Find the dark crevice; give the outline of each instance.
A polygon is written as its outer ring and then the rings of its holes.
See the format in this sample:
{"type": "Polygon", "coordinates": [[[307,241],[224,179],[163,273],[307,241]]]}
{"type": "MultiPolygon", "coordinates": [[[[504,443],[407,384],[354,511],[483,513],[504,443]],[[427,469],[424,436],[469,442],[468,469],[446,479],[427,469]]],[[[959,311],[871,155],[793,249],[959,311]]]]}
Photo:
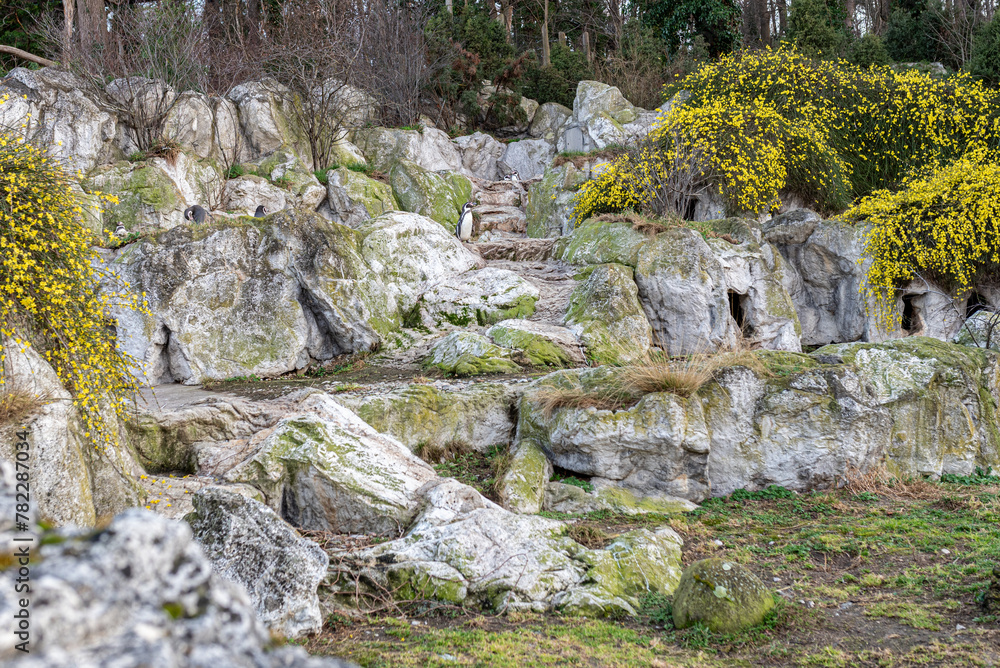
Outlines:
{"type": "Polygon", "coordinates": [[[971,317],[976,313],[983,310],[990,310],[991,306],[984,296],[975,291],[972,292],[967,301],[965,314],[967,318],[971,317]]]}
{"type": "Polygon", "coordinates": [[[684,212],[683,219],[687,221],[694,221],[695,219],[698,199],[693,197],[687,200],[684,212]]]}
{"type": "Polygon", "coordinates": [[[749,323],[747,316],[746,300],[749,299],[748,295],[744,295],[731,290],[727,292],[730,310],[730,315],[740,331],[745,338],[752,336],[752,328],[749,323]]]}
{"type": "Polygon", "coordinates": [[[919,308],[914,305],[913,300],[918,295],[906,295],[902,297],[903,304],[900,327],[905,336],[909,336],[919,332],[922,328],[919,311],[919,308]]]}
{"type": "Polygon", "coordinates": [[[309,290],[300,285],[298,299],[307,322],[308,332],[307,346],[310,357],[319,361],[327,361],[350,351],[341,344],[321,304],[309,290]]]}

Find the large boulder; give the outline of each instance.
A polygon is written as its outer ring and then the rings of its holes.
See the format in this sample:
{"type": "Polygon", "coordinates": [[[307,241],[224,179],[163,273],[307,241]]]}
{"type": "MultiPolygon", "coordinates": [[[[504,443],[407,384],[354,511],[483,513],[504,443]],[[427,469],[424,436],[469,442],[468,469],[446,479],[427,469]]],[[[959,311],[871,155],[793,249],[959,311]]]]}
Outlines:
{"type": "Polygon", "coordinates": [[[631,267],[615,264],[605,264],[590,267],[588,276],[574,290],[563,322],[579,339],[585,348],[588,359],[601,363],[617,363],[635,360],[646,354],[652,343],[652,330],[641,305],[631,267]]]}
{"type": "Polygon", "coordinates": [[[346,166],[327,172],[327,187],[328,205],[332,220],[356,229],[366,221],[387,212],[399,209],[391,188],[388,184],[371,178],[362,173],[350,170],[346,166]]]}
{"type": "Polygon", "coordinates": [[[513,390],[505,384],[483,382],[459,388],[440,383],[428,384],[410,384],[386,393],[368,394],[337,394],[337,401],[353,411],[378,431],[393,436],[413,450],[421,446],[445,446],[456,441],[482,452],[495,445],[510,443],[513,437],[514,423],[511,416],[516,397],[513,390]]]}
{"type": "Polygon", "coordinates": [[[526,230],[529,237],[539,238],[567,236],[573,233],[573,218],[574,198],[581,185],[598,174],[606,162],[585,163],[582,168],[577,168],[573,162],[567,161],[557,167],[547,167],[540,179],[531,183],[528,188],[528,200],[526,208],[526,230]]]}
{"type": "Polygon", "coordinates": [[[323,623],[317,589],[327,572],[329,558],[319,545],[302,537],[266,505],[220,487],[209,487],[198,491],[193,498],[194,512],[185,517],[216,573],[247,590],[258,618],[271,632],[287,638],[293,638],[320,631],[323,623]]]}
{"type": "Polygon", "coordinates": [[[604,367],[592,370],[554,372],[526,388],[519,405],[517,442],[531,441],[541,448],[555,466],[590,478],[596,486],[612,485],[629,490],[637,497],[666,495],[697,501],[706,498],[711,491],[708,468],[710,436],[701,400],[698,396],[686,398],[667,393],[648,393],[632,406],[618,408],[560,404],[558,397],[584,395],[613,397],[618,369],[604,367]]]}
{"type": "Polygon", "coordinates": [[[526,514],[536,514],[541,511],[547,482],[553,474],[552,463],[539,445],[532,440],[527,438],[519,440],[516,446],[512,448],[509,462],[498,486],[498,492],[504,507],[511,511],[526,514]]]}
{"type": "Polygon", "coordinates": [[[446,133],[435,128],[423,128],[419,130],[407,130],[378,127],[355,129],[351,135],[353,143],[361,149],[370,165],[376,169],[387,172],[398,160],[407,160],[428,171],[439,171],[446,170],[458,172],[463,170],[463,159],[458,146],[450,140],[446,133]]]}
{"type": "Polygon", "coordinates": [[[525,362],[535,367],[553,367],[558,368],[584,364],[585,358],[580,341],[568,328],[520,319],[503,320],[493,326],[485,333],[498,345],[516,350],[525,362]]]}
{"type": "Polygon", "coordinates": [[[394,438],[381,434],[328,395],[316,392],[302,401],[295,412],[282,419],[274,428],[262,435],[253,454],[226,474],[226,481],[253,485],[264,493],[268,505],[297,527],[346,533],[374,533],[398,535],[399,528],[408,526],[418,511],[420,502],[419,488],[436,477],[435,471],[394,438]]]}
{"type": "Polygon", "coordinates": [[[462,206],[472,198],[472,186],[467,178],[457,173],[438,173],[427,170],[408,160],[400,160],[388,171],[393,194],[401,209],[423,215],[436,221],[453,232],[457,224],[462,206]]]}
{"type": "Polygon", "coordinates": [[[380,341],[380,335],[398,326],[398,317],[386,309],[381,283],[368,272],[359,252],[357,235],[351,230],[313,215],[303,215],[289,210],[273,217],[266,231],[240,221],[182,228],[124,247],[109,267],[137,291],[145,292],[153,315],[149,318],[125,309],[115,309],[121,346],[142,362],[144,377],[150,382],[183,382],[189,384],[235,376],[274,376],[306,366],[312,360],[328,360],[339,354],[372,350],[380,341]]]}
{"type": "Polygon", "coordinates": [[[433,346],[423,362],[424,367],[435,369],[449,375],[458,376],[468,376],[499,373],[517,373],[522,369],[510,359],[511,351],[495,345],[485,336],[471,332],[455,331],[444,337],[433,346]]]}
{"type": "Polygon", "coordinates": [[[488,267],[447,278],[424,293],[419,304],[421,318],[426,326],[438,328],[448,324],[464,327],[470,324],[486,325],[513,318],[523,318],[534,314],[534,306],[540,294],[536,287],[511,270],[488,267]]]}
{"type": "Polygon", "coordinates": [[[508,144],[499,164],[505,171],[516,170],[521,180],[529,180],[542,176],[549,163],[555,155],[555,147],[550,143],[542,139],[524,139],[508,144]]]}
{"type": "Polygon", "coordinates": [[[631,224],[623,222],[606,222],[592,218],[585,221],[573,231],[567,242],[562,246],[559,259],[570,264],[581,265],[616,263],[634,268],[638,262],[639,251],[649,240],[648,236],[634,229],[631,224]]]}
{"type": "Polygon", "coordinates": [[[53,158],[66,166],[68,170],[88,172],[100,164],[123,157],[115,141],[119,131],[118,119],[85,93],[83,83],[71,74],[56,68],[49,67],[36,70],[14,67],[0,83],[0,96],[9,95],[9,99],[0,107],[0,126],[13,129],[15,133],[48,148],[53,158]]]}
{"type": "Polygon", "coordinates": [[[314,211],[326,196],[326,188],[321,185],[312,170],[308,169],[298,157],[285,151],[277,151],[257,162],[256,168],[257,174],[265,175],[271,183],[278,185],[287,193],[289,203],[309,211],[314,211]]]}
{"type": "Polygon", "coordinates": [[[463,171],[466,175],[493,182],[499,178],[498,161],[504,156],[505,146],[491,136],[480,132],[471,135],[459,137],[453,140],[454,144],[458,147],[461,153],[463,171]]]}
{"type": "MultiPolygon", "coordinates": [[[[163,168],[161,161],[147,161],[136,163],[122,161],[94,169],[81,186],[89,193],[97,191],[115,196],[118,201],[107,206],[102,217],[104,228],[114,230],[120,223],[128,230],[143,230],[149,228],[170,229],[183,223],[183,211],[188,206],[186,198],[178,184],[163,168]]],[[[188,166],[189,161],[184,157],[178,161],[188,166]]],[[[216,173],[214,181],[219,179],[216,173]]],[[[206,185],[211,182],[206,179],[206,185]]]]}
{"type": "Polygon", "coordinates": [[[638,294],[657,343],[672,356],[712,352],[735,344],[737,327],[730,314],[725,272],[718,258],[701,234],[694,230],[675,226],[659,234],[639,251],[635,273],[638,294]]]}
{"type": "MultiPolygon", "coordinates": [[[[191,90],[179,95],[165,117],[164,134],[172,139],[184,150],[201,159],[216,157],[222,157],[218,152],[214,128],[215,116],[212,97],[191,90]]],[[[226,114],[229,108],[221,108],[222,113],[226,114]]],[[[239,158],[233,154],[232,159],[239,158]]]]}
{"type": "Polygon", "coordinates": [[[290,198],[288,192],[271,183],[268,179],[254,174],[247,174],[226,181],[224,193],[225,208],[229,211],[239,212],[248,215],[254,215],[258,206],[263,205],[268,213],[274,213],[284,210],[288,205],[290,198]]]}
{"type": "Polygon", "coordinates": [[[531,122],[529,129],[529,135],[535,138],[543,139],[550,143],[555,144],[556,138],[561,128],[574,113],[571,109],[555,102],[547,102],[538,108],[531,122]]]}
{"type": "Polygon", "coordinates": [[[0,387],[0,404],[9,393],[17,399],[31,401],[24,415],[15,422],[0,423],[0,459],[20,462],[30,471],[31,497],[41,518],[58,525],[94,526],[98,520],[139,504],[144,497],[136,482],[142,471],[126,445],[127,439],[117,430],[117,419],[109,409],[104,416],[113,432],[113,441],[99,450],[84,436],[87,429],[70,393],[63,387],[54,369],[32,348],[24,348],[10,339],[0,341],[5,367],[4,382],[0,387]],[[27,432],[28,449],[18,448],[17,432],[27,432]]]}
{"type": "Polygon", "coordinates": [[[272,78],[259,81],[249,82],[238,85],[228,92],[226,97],[237,106],[240,126],[247,143],[247,151],[252,159],[271,154],[280,148],[300,156],[312,169],[311,158],[312,154],[305,134],[299,126],[290,91],[272,78]]]}
{"type": "Polygon", "coordinates": [[[685,629],[699,622],[719,634],[734,633],[760,623],[775,604],[773,595],[758,578],[745,567],[737,563],[716,558],[697,561],[685,570],[674,593],[673,604],[673,619],[676,629],[685,629]]]}
{"type": "MultiPolygon", "coordinates": [[[[273,649],[267,629],[256,617],[246,591],[216,574],[186,525],[142,510],[129,510],[97,532],[51,535],[31,565],[31,639],[18,638],[11,623],[3,626],[0,661],[30,668],[97,668],[110,665],[133,666],[153,665],[164,668],[207,668],[223,666],[258,668],[348,668],[348,664],[335,659],[310,658],[301,648],[290,646],[273,649]],[[16,645],[26,639],[30,653],[19,652],[16,645]]],[[[15,590],[17,569],[0,570],[0,614],[11,620],[21,608],[15,590]]]]}
{"type": "Polygon", "coordinates": [[[399,211],[393,211],[367,221],[357,231],[363,238],[360,251],[371,277],[382,282],[385,287],[383,294],[386,310],[406,316],[411,313],[423,293],[430,287],[453,275],[460,274],[480,265],[481,260],[470,251],[441,225],[421,215],[399,211]]]}
{"type": "Polygon", "coordinates": [[[559,151],[588,151],[594,149],[603,149],[612,144],[623,144],[627,141],[647,134],[652,126],[657,114],[636,107],[626,100],[617,87],[595,81],[579,81],[574,101],[572,122],[583,136],[578,140],[571,134],[569,124],[564,125],[557,141],[559,151]]]}
{"type": "Polygon", "coordinates": [[[346,605],[357,605],[358,579],[363,584],[362,592],[391,590],[400,599],[433,599],[457,605],[475,604],[496,611],[525,609],[537,611],[560,610],[565,613],[599,616],[635,613],[640,598],[652,592],[671,594],[680,576],[680,538],[668,528],[655,533],[645,530],[623,535],[603,550],[589,550],[566,536],[566,525],[555,520],[507,512],[480,496],[476,491],[453,480],[443,480],[427,492],[424,510],[402,538],[341,556],[348,573],[332,585],[332,590],[346,605]]]}

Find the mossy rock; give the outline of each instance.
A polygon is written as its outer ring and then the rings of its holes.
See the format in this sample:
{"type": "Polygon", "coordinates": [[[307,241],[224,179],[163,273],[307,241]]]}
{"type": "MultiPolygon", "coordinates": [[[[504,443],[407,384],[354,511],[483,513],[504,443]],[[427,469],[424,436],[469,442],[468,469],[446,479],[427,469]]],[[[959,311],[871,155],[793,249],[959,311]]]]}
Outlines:
{"type": "Polygon", "coordinates": [[[742,565],[718,558],[696,561],[683,572],[673,598],[673,620],[676,628],[683,629],[700,622],[716,633],[734,633],[760,623],[775,604],[774,598],[763,582],[742,565]]]}
{"type": "Polygon", "coordinates": [[[425,368],[433,368],[454,376],[467,376],[502,373],[516,373],[521,371],[521,367],[509,359],[509,352],[493,344],[485,336],[469,332],[453,332],[434,345],[423,364],[425,368]]]}
{"type": "Polygon", "coordinates": [[[589,359],[600,364],[617,364],[631,362],[645,355],[652,343],[652,330],[640,303],[631,267],[618,264],[605,264],[594,267],[572,293],[564,322],[577,335],[584,346],[589,359]]]}
{"type": "Polygon", "coordinates": [[[594,219],[589,219],[574,230],[559,258],[565,262],[576,265],[615,263],[632,267],[636,266],[639,250],[648,240],[647,236],[633,229],[630,224],[605,222],[594,219]]]}
{"type": "Polygon", "coordinates": [[[546,484],[552,473],[552,466],[542,449],[533,440],[523,440],[518,444],[499,486],[499,490],[505,508],[514,512],[534,514],[540,512],[546,484]]]}

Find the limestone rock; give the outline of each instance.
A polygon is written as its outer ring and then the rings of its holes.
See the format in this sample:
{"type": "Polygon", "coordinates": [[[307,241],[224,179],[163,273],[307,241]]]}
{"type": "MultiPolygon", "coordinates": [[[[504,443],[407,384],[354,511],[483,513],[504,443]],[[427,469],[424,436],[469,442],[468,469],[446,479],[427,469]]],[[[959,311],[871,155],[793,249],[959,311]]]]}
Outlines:
{"type": "Polygon", "coordinates": [[[579,486],[557,482],[550,482],[545,485],[542,508],[546,511],[573,514],[584,514],[592,512],[607,511],[618,514],[633,515],[652,513],[667,515],[693,511],[699,506],[688,500],[676,497],[651,495],[638,498],[626,489],[608,485],[589,493],[579,486]]]}
{"type": "Polygon", "coordinates": [[[353,130],[352,140],[363,152],[371,166],[381,171],[388,172],[398,160],[406,160],[414,163],[423,169],[431,172],[446,170],[457,172],[462,170],[463,162],[459,147],[450,140],[445,132],[429,127],[418,130],[408,130],[374,127],[353,130]]]}
{"type": "MultiPolygon", "coordinates": [[[[17,653],[11,624],[3,628],[0,660],[29,668],[97,668],[110,665],[154,665],[165,668],[209,668],[213,666],[245,666],[249,668],[348,668],[349,664],[333,659],[312,659],[298,647],[270,648],[268,632],[256,617],[246,591],[215,574],[186,524],[162,518],[143,510],[130,510],[115,518],[105,529],[82,534],[63,534],[41,549],[41,559],[32,565],[31,636],[30,654],[17,653]]],[[[12,618],[18,604],[14,593],[15,570],[0,571],[0,614],[12,618]]]]}
{"type": "Polygon", "coordinates": [[[567,163],[557,168],[548,167],[542,175],[541,180],[530,184],[526,209],[526,229],[528,236],[536,238],[555,237],[571,234],[573,227],[572,223],[573,197],[578,186],[574,177],[576,171],[572,163],[567,163]]]}
{"type": "Polygon", "coordinates": [[[489,231],[519,234],[523,234],[526,229],[526,215],[519,207],[511,206],[488,206],[477,206],[474,212],[478,217],[478,228],[480,236],[489,231]]]}
{"type": "Polygon", "coordinates": [[[186,199],[177,183],[155,162],[130,163],[122,161],[111,166],[96,168],[82,185],[86,192],[98,191],[114,195],[119,199],[118,203],[108,206],[102,218],[104,227],[113,230],[120,223],[130,230],[141,230],[147,228],[158,228],[169,229],[183,223],[183,212],[187,205],[186,199]]]}
{"type": "Polygon", "coordinates": [[[0,109],[0,126],[14,128],[16,133],[49,148],[50,154],[71,172],[78,170],[88,172],[102,163],[123,157],[115,142],[119,129],[118,119],[85,94],[82,83],[70,73],[51,67],[33,70],[18,67],[11,70],[0,83],[0,95],[9,94],[10,98],[0,109]]]}
{"type": "Polygon", "coordinates": [[[288,89],[273,79],[265,79],[260,81],[248,82],[236,86],[225,96],[237,106],[241,130],[247,141],[247,150],[252,160],[270,154],[282,148],[301,157],[311,168],[311,151],[304,133],[298,125],[288,89]]]}
{"type": "Polygon", "coordinates": [[[142,471],[125,444],[124,433],[119,437],[116,430],[117,420],[113,415],[105,414],[113,431],[113,441],[100,452],[84,437],[85,427],[71,396],[62,385],[53,368],[32,348],[23,349],[8,338],[1,347],[5,356],[5,383],[0,388],[0,398],[8,391],[35,398],[37,402],[17,423],[0,424],[0,458],[13,462],[18,458],[16,431],[27,431],[30,445],[26,463],[31,473],[32,495],[40,518],[59,525],[94,526],[99,517],[105,517],[139,504],[142,496],[134,481],[142,471]]]}
{"type": "Polygon", "coordinates": [[[512,318],[528,317],[534,312],[534,305],[540,294],[537,288],[513,271],[490,267],[447,278],[423,294],[420,303],[421,318],[427,326],[440,327],[446,323],[459,326],[465,326],[471,323],[485,325],[512,318]]]}
{"type": "Polygon", "coordinates": [[[988,310],[980,310],[965,320],[963,326],[953,338],[953,342],[958,344],[1000,351],[1000,317],[995,312],[988,310]]]}
{"type": "Polygon", "coordinates": [[[562,251],[560,259],[571,264],[580,265],[614,263],[633,267],[637,266],[639,251],[649,240],[648,236],[632,228],[631,224],[605,222],[594,219],[588,219],[573,231],[562,251]]]}
{"type": "Polygon", "coordinates": [[[522,369],[509,358],[510,352],[491,343],[489,339],[482,335],[463,331],[456,331],[446,336],[433,346],[423,363],[425,367],[434,367],[447,374],[458,376],[466,376],[496,373],[517,373],[522,369]]]}
{"type": "Polygon", "coordinates": [[[195,511],[185,518],[217,574],[247,590],[258,618],[272,632],[288,638],[295,638],[321,630],[323,620],[320,610],[317,588],[326,575],[329,559],[325,552],[314,542],[303,538],[272,510],[263,504],[220,487],[209,487],[198,491],[193,498],[195,511]]]}
{"type": "Polygon", "coordinates": [[[187,91],[180,94],[167,115],[165,122],[165,135],[170,137],[180,145],[182,149],[190,151],[196,157],[202,159],[217,156],[214,129],[214,114],[211,99],[206,95],[192,91],[187,91]]]}
{"type": "Polygon", "coordinates": [[[504,156],[505,146],[489,135],[479,132],[470,135],[456,138],[452,141],[459,148],[462,158],[462,167],[465,174],[473,177],[490,181],[496,181],[499,177],[497,162],[504,156]]]}
{"type": "Polygon", "coordinates": [[[358,228],[366,221],[399,208],[389,185],[344,167],[327,172],[327,188],[328,202],[333,220],[353,228],[358,228]]]}
{"type": "Polygon", "coordinates": [[[361,253],[370,275],[379,279],[385,285],[383,298],[389,311],[408,315],[416,305],[421,295],[430,287],[449,277],[479,266],[480,260],[441,225],[426,217],[411,213],[394,211],[368,221],[358,230],[362,237],[361,253]]]}
{"type": "Polygon", "coordinates": [[[542,139],[554,144],[559,130],[573,114],[572,110],[555,102],[547,102],[538,108],[531,122],[529,129],[530,136],[542,139]]]}
{"type": "Polygon", "coordinates": [[[621,144],[632,138],[647,134],[658,112],[650,112],[636,107],[626,100],[618,89],[603,83],[594,81],[579,81],[574,101],[572,120],[586,133],[583,148],[571,147],[572,142],[564,134],[559,137],[559,151],[603,149],[611,144],[621,144]]]}
{"type": "Polygon", "coordinates": [[[499,164],[508,170],[516,170],[521,180],[529,180],[542,176],[548,164],[555,155],[555,147],[550,143],[542,139],[524,139],[508,144],[499,164]]]}
{"type": "Polygon", "coordinates": [[[566,325],[580,340],[585,348],[588,359],[602,363],[630,361],[639,358],[647,352],[652,342],[652,330],[640,303],[631,268],[616,264],[605,264],[593,267],[587,277],[573,292],[564,321],[566,325]]]}
{"type": "Polygon", "coordinates": [[[569,329],[561,327],[519,319],[503,320],[492,327],[485,333],[498,345],[519,351],[531,366],[561,368],[585,363],[585,359],[579,340],[569,329]]]}
{"type": "MultiPolygon", "coordinates": [[[[284,151],[277,151],[258,162],[256,171],[260,174],[266,175],[270,182],[281,187],[290,203],[309,211],[314,211],[326,196],[326,189],[321,185],[312,171],[295,155],[284,151]]],[[[267,209],[271,214],[278,209],[267,209]]]]}
{"type": "Polygon", "coordinates": [[[227,481],[249,483],[262,491],[269,505],[298,527],[339,532],[394,534],[402,527],[407,527],[419,508],[418,488],[437,476],[433,469],[410,452],[408,448],[391,437],[379,433],[353,413],[324,393],[313,393],[300,404],[297,412],[284,418],[260,440],[256,452],[226,474],[227,481]]]}
{"type": "Polygon", "coordinates": [[[511,416],[516,397],[513,390],[507,385],[483,382],[461,389],[442,389],[433,384],[414,383],[387,393],[364,396],[341,394],[337,396],[337,401],[352,410],[378,431],[395,437],[412,450],[423,444],[442,446],[454,441],[465,443],[481,452],[495,445],[508,443],[513,439],[514,425],[511,416]]]}
{"type": "Polygon", "coordinates": [[[227,210],[242,212],[252,217],[259,205],[264,205],[267,213],[275,213],[284,209],[288,206],[288,193],[282,189],[274,185],[264,178],[254,175],[245,175],[227,181],[225,185],[225,205],[227,210]]]}
{"type": "Polygon", "coordinates": [[[697,561],[685,570],[674,593],[673,606],[673,620],[676,628],[683,629],[700,622],[716,633],[733,633],[761,622],[768,611],[774,607],[774,599],[771,593],[759,579],[743,566],[737,563],[715,558],[697,561]]]}
{"type": "Polygon", "coordinates": [[[536,514],[541,511],[546,483],[552,475],[552,465],[545,453],[533,440],[523,439],[513,448],[509,465],[500,482],[499,493],[505,508],[514,512],[529,514],[536,514]]]}
{"type": "Polygon", "coordinates": [[[406,160],[400,160],[388,171],[393,194],[402,210],[417,213],[435,220],[454,233],[462,206],[471,199],[472,193],[471,183],[463,176],[457,173],[441,174],[424,169],[416,163],[406,160]]]}
{"type": "Polygon", "coordinates": [[[635,273],[638,294],[656,340],[671,356],[712,352],[735,344],[736,324],[730,316],[725,273],[718,258],[699,233],[693,230],[677,227],[660,233],[639,251],[635,273]]]}
{"type": "Polygon", "coordinates": [[[617,409],[563,407],[546,412],[542,399],[552,393],[608,393],[613,386],[615,370],[609,366],[591,370],[572,370],[555,372],[529,385],[520,401],[517,438],[518,443],[531,439],[543,450],[555,466],[586,476],[598,478],[628,490],[637,497],[666,495],[697,501],[707,498],[711,489],[708,472],[710,435],[701,401],[697,396],[684,398],[667,393],[646,394],[632,407],[617,409]]]}

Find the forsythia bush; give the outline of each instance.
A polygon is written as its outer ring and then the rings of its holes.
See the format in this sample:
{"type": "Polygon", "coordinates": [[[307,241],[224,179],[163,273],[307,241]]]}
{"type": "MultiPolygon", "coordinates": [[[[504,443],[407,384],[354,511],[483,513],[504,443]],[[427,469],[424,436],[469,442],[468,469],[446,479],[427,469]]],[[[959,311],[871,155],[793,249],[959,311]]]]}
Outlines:
{"type": "Polygon", "coordinates": [[[866,289],[876,300],[880,322],[886,325],[894,324],[896,295],[894,289],[919,274],[940,281],[957,295],[966,292],[984,275],[1000,270],[1000,152],[981,147],[941,168],[911,179],[899,192],[879,191],[860,201],[845,213],[847,217],[868,221],[871,226],[866,235],[866,253],[872,260],[866,279],[866,289]]]}
{"type": "Polygon", "coordinates": [[[122,417],[136,388],[130,370],[132,359],[116,349],[107,312],[113,302],[146,311],[146,305],[135,295],[100,291],[92,235],[80,224],[82,209],[72,191],[69,177],[43,150],[9,134],[0,134],[0,384],[6,383],[5,345],[34,346],[50,363],[73,396],[86,428],[85,436],[99,449],[114,433],[113,416],[122,417]]]}
{"type": "Polygon", "coordinates": [[[697,146],[706,158],[698,168],[700,176],[713,178],[730,211],[759,213],[774,208],[780,193],[795,194],[826,212],[842,211],[853,199],[895,185],[915,172],[959,158],[976,147],[1000,148],[1000,91],[989,88],[963,74],[940,80],[915,71],[899,73],[880,67],[860,68],[849,63],[811,60],[787,47],[731,54],[702,67],[666,92],[686,91],[687,99],[671,107],[658,120],[650,139],[660,144],[662,150],[650,152],[650,158],[663,161],[660,167],[614,164],[596,181],[588,183],[577,195],[575,214],[578,221],[597,211],[613,210],[623,202],[642,208],[642,183],[634,182],[634,174],[677,166],[671,145],[697,146]]]}

